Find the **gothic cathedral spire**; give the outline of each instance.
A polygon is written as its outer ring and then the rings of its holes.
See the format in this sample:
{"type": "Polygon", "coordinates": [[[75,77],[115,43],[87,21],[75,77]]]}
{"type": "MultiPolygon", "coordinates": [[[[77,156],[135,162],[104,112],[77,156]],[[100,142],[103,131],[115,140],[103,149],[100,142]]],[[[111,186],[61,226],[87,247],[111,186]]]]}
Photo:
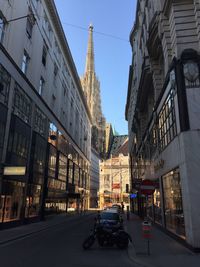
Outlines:
{"type": "Polygon", "coordinates": [[[90,24],[89,29],[89,34],[88,47],[86,61],[85,73],[89,72],[93,72],[93,73],[95,72],[94,65],[94,54],[93,37],[93,28],[92,24],[90,24]]]}
{"type": "Polygon", "coordinates": [[[101,155],[103,155],[105,150],[105,119],[102,113],[101,103],[100,88],[100,83],[97,77],[96,77],[94,65],[94,55],[93,32],[93,26],[94,25],[90,24],[89,29],[89,33],[87,53],[86,60],[85,72],[81,80],[82,85],[83,89],[87,102],[92,118],[92,138],[91,140],[93,148],[97,150],[101,155]]]}

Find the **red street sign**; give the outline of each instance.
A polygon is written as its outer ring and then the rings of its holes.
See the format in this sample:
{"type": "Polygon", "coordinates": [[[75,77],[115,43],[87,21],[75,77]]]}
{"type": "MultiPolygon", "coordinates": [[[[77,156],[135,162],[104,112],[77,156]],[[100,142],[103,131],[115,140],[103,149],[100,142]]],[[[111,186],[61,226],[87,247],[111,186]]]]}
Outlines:
{"type": "Polygon", "coordinates": [[[143,180],[140,187],[140,194],[148,195],[152,195],[154,193],[155,189],[155,182],[150,180],[143,180]]]}
{"type": "Polygon", "coordinates": [[[144,238],[151,238],[152,237],[151,232],[151,223],[144,221],[142,225],[143,235],[144,238]]]}

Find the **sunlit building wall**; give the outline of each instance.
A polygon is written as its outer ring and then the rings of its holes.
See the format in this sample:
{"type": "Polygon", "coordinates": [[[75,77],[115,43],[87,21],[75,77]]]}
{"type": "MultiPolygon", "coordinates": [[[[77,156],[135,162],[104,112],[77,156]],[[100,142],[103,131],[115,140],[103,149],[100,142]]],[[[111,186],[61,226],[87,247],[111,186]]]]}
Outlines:
{"type": "Polygon", "coordinates": [[[47,213],[67,211],[67,205],[70,210],[83,210],[89,206],[89,169],[91,157],[91,117],[72,56],[53,0],[40,1],[36,0],[26,1],[13,0],[9,1],[0,0],[0,115],[0,160],[1,164],[0,185],[0,226],[41,218],[47,213]],[[13,173],[7,175],[4,171],[4,167],[23,166],[26,170],[25,175],[17,175],[13,173]]]}
{"type": "Polygon", "coordinates": [[[128,121],[129,135],[129,146],[132,190],[138,195],[132,202],[133,211],[143,217],[147,216],[180,239],[185,240],[187,244],[195,248],[200,248],[200,231],[198,226],[200,219],[199,206],[200,196],[199,191],[200,187],[199,178],[200,167],[198,162],[200,145],[199,128],[199,122],[200,110],[199,105],[200,93],[200,77],[199,68],[200,60],[199,11],[200,5],[199,1],[188,0],[184,1],[150,0],[152,1],[139,0],[137,4],[136,18],[130,36],[130,42],[132,49],[132,63],[130,67],[127,99],[125,115],[128,121]],[[154,182],[155,192],[147,197],[140,193],[140,183],[144,180],[150,180],[154,182]]]}

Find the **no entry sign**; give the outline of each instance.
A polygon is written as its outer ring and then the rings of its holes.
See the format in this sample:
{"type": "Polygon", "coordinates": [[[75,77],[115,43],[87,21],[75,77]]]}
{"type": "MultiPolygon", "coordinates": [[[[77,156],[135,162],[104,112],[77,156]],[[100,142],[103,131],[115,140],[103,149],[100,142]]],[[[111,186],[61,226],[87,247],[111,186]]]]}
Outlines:
{"type": "Polygon", "coordinates": [[[155,189],[155,185],[154,181],[148,180],[143,180],[140,187],[140,194],[148,195],[152,195],[154,193],[155,189]]]}

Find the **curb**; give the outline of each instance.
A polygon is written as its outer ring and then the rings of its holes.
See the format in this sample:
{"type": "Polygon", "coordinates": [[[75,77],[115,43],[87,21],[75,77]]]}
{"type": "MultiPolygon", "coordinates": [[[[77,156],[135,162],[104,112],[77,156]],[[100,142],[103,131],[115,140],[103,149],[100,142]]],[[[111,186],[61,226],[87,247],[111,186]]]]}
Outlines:
{"type": "Polygon", "coordinates": [[[155,266],[148,264],[141,260],[137,259],[136,252],[136,251],[134,247],[133,243],[130,243],[128,247],[128,256],[130,260],[138,265],[138,267],[155,267],[155,266]]]}

